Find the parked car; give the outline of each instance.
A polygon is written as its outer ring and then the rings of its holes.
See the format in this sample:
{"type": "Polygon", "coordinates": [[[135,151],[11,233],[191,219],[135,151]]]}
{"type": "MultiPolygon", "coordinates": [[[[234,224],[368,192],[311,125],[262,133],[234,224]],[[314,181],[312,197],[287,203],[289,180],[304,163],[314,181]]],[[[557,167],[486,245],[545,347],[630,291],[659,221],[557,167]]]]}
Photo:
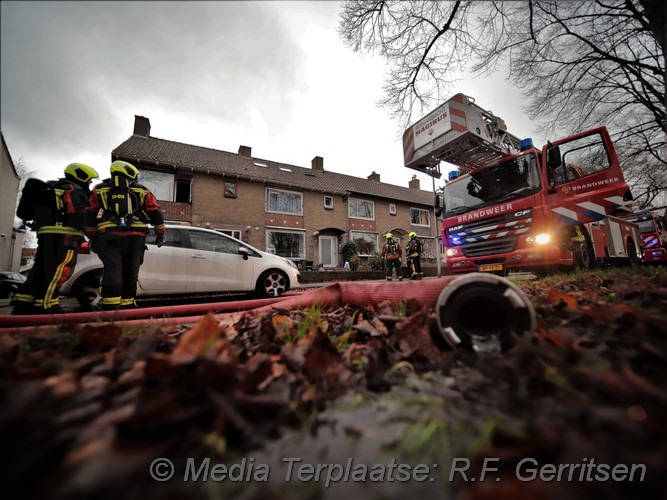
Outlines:
{"type": "MultiPolygon", "coordinates": [[[[288,259],[261,251],[241,241],[216,231],[189,226],[167,225],[167,245],[157,248],[155,232],[151,231],[147,238],[147,248],[139,274],[137,296],[158,296],[204,294],[235,292],[252,292],[264,297],[277,297],[298,286],[300,275],[296,265],[288,259]]],[[[99,289],[103,266],[98,256],[90,251],[85,243],[80,249],[76,266],[72,275],[59,289],[62,294],[71,297],[75,297],[84,308],[89,309],[99,300],[99,289]]]]}
{"type": "Polygon", "coordinates": [[[6,271],[4,272],[0,272],[0,298],[6,299],[7,298],[12,298],[13,296],[26,279],[27,277],[17,272],[6,271]]]}

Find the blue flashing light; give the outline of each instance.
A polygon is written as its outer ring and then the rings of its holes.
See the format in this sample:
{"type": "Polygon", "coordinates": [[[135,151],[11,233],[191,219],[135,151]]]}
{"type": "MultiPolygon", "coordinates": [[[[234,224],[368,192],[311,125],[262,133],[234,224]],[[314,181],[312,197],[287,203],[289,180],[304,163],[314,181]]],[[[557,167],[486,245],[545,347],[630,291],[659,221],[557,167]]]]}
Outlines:
{"type": "Polygon", "coordinates": [[[525,138],[520,141],[520,151],[525,151],[534,147],[533,143],[532,138],[525,138]]]}
{"type": "Polygon", "coordinates": [[[450,181],[457,178],[458,176],[458,172],[456,171],[450,171],[448,174],[448,180],[450,181]]]}

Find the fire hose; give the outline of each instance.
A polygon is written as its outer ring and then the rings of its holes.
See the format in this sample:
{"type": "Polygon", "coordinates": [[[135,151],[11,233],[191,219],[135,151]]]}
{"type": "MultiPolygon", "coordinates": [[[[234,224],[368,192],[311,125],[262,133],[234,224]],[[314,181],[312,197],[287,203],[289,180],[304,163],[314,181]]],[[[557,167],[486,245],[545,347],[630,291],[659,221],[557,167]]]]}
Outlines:
{"type": "Polygon", "coordinates": [[[205,314],[212,313],[217,322],[231,316],[256,315],[276,309],[308,308],[314,305],[324,306],[345,305],[356,307],[379,304],[387,300],[396,304],[410,298],[425,306],[434,307],[437,323],[441,333],[450,346],[482,350],[503,350],[513,345],[516,340],[535,329],[535,313],[531,303],[523,292],[509,280],[492,274],[471,273],[463,275],[403,283],[391,282],[336,282],[317,289],[277,298],[191,305],[153,307],[127,310],[23,316],[0,315],[0,333],[33,332],[68,324],[91,325],[112,324],[122,327],[145,327],[151,324],[168,325],[184,325],[197,323],[205,314]]]}

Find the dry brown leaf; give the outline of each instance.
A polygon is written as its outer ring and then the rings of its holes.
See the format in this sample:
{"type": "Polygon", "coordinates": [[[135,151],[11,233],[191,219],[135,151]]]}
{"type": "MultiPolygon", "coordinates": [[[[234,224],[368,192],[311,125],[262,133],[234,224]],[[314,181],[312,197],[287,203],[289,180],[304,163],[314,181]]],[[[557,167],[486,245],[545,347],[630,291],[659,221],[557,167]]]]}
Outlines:
{"type": "Polygon", "coordinates": [[[204,354],[211,346],[220,334],[220,329],[212,314],[210,313],[202,317],[202,318],[196,325],[182,336],[179,341],[173,352],[174,356],[179,356],[193,358],[204,354]]]}

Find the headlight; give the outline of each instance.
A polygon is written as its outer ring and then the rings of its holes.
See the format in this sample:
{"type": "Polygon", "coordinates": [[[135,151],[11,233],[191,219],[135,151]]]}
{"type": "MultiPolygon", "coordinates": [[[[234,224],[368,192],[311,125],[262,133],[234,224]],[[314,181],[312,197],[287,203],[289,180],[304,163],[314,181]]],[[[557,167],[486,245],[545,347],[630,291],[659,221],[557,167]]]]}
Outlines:
{"type": "Polygon", "coordinates": [[[284,258],[285,262],[286,262],[292,267],[298,270],[298,266],[292,261],[288,259],[284,258]]]}
{"type": "Polygon", "coordinates": [[[527,243],[543,245],[547,244],[551,242],[551,235],[548,233],[541,233],[534,236],[530,236],[525,239],[527,243]]]}
{"type": "Polygon", "coordinates": [[[447,256],[449,257],[453,257],[458,255],[459,253],[458,248],[447,248],[446,253],[447,256]]]}

